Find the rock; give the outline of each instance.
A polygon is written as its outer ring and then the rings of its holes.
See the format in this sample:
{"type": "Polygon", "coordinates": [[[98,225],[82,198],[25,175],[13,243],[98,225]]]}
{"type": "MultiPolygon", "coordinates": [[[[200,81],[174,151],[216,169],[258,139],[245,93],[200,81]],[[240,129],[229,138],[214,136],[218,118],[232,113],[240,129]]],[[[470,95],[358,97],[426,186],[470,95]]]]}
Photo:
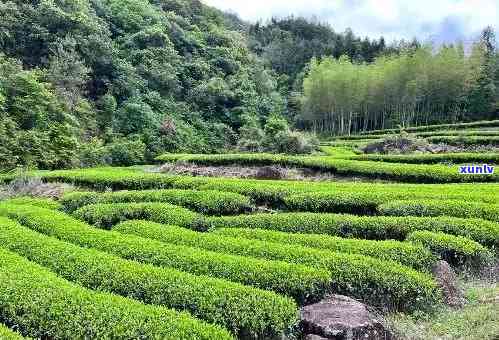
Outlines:
{"type": "Polygon", "coordinates": [[[435,277],[437,282],[443,293],[444,301],[447,305],[454,307],[462,307],[464,304],[464,299],[463,292],[459,289],[457,281],[457,277],[454,271],[449,264],[445,261],[441,260],[436,263],[432,268],[432,272],[435,277]]]}
{"type": "Polygon", "coordinates": [[[285,172],[282,168],[274,166],[263,166],[265,167],[260,167],[257,171],[255,175],[255,178],[262,179],[282,179],[286,177],[286,173],[285,172]]]}
{"type": "Polygon", "coordinates": [[[368,310],[367,306],[358,301],[348,297],[340,295],[332,295],[317,303],[303,307],[300,311],[301,322],[300,324],[304,334],[308,334],[307,339],[322,339],[320,338],[343,340],[350,340],[363,339],[368,340],[391,339],[392,335],[376,317],[368,310]],[[314,338],[312,335],[319,336],[314,338]]]}

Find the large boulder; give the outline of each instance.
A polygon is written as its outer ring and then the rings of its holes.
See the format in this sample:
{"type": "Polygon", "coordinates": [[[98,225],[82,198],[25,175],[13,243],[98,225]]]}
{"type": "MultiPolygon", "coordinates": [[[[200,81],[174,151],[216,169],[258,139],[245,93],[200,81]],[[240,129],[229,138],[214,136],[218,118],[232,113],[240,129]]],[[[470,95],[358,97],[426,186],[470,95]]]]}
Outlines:
{"type": "Polygon", "coordinates": [[[307,334],[307,339],[319,339],[323,338],[341,340],[352,340],[363,339],[367,340],[390,339],[392,338],[390,331],[386,329],[381,321],[377,318],[368,310],[367,306],[358,301],[348,297],[340,295],[332,295],[317,303],[303,307],[300,311],[301,323],[300,323],[303,334],[307,334]]]}
{"type": "Polygon", "coordinates": [[[448,305],[454,307],[462,307],[465,301],[464,296],[462,290],[458,286],[457,278],[456,274],[449,264],[445,261],[441,260],[436,263],[432,268],[432,272],[438,284],[441,289],[443,294],[444,302],[448,305]]]}

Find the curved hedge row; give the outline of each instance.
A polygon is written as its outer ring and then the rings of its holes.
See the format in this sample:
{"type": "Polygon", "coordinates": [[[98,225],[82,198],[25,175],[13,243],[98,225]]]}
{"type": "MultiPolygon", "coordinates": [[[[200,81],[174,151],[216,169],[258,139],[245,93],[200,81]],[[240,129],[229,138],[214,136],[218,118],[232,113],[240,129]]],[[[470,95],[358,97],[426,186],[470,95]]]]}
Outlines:
{"type": "Polygon", "coordinates": [[[211,217],[204,220],[205,228],[252,228],[265,229],[297,233],[320,234],[376,240],[384,240],[388,239],[403,240],[413,231],[424,230],[444,232],[448,234],[467,237],[486,246],[499,248],[499,223],[478,219],[464,219],[452,217],[411,217],[375,216],[363,216],[332,214],[308,213],[282,213],[274,214],[260,213],[260,214],[219,217],[211,217]]]}
{"type": "Polygon", "coordinates": [[[295,324],[298,308],[292,299],[280,296],[272,292],[204,276],[197,276],[169,268],[156,267],[126,260],[94,249],[83,248],[33,231],[13,221],[0,217],[0,246],[21,255],[34,262],[46,267],[62,277],[91,289],[109,292],[136,299],[148,304],[161,305],[178,310],[187,310],[194,316],[225,327],[237,335],[250,335],[254,337],[276,336],[295,324]]]}
{"type": "Polygon", "coordinates": [[[4,249],[0,249],[0,306],[2,306],[2,319],[7,323],[17,325],[22,333],[35,338],[74,339],[137,339],[141,338],[174,340],[181,339],[232,339],[231,335],[220,327],[197,320],[186,313],[181,313],[158,306],[145,305],[136,301],[107,293],[98,293],[68,282],[46,269],[4,249]]]}
{"type": "Polygon", "coordinates": [[[270,230],[243,228],[221,228],[214,229],[211,233],[232,237],[242,238],[250,240],[257,240],[292,245],[298,245],[332,251],[353,254],[359,254],[381,259],[395,261],[407,266],[421,270],[425,270],[431,267],[434,263],[436,259],[425,247],[405,242],[391,240],[381,241],[343,238],[321,234],[308,234],[290,233],[270,230]]]}
{"type": "Polygon", "coordinates": [[[490,251],[476,242],[465,237],[449,235],[444,233],[438,233],[427,231],[417,231],[412,233],[408,236],[407,240],[416,244],[420,244],[426,247],[441,258],[454,266],[464,266],[470,269],[479,270],[483,265],[491,262],[494,256],[490,251]]]}
{"type": "Polygon", "coordinates": [[[451,145],[499,145],[499,136],[433,136],[431,137],[427,137],[426,140],[432,143],[443,143],[451,145]]]}
{"type": "Polygon", "coordinates": [[[190,155],[182,154],[168,154],[157,157],[156,160],[164,162],[186,161],[198,164],[219,166],[232,164],[257,166],[264,165],[271,165],[296,166],[334,173],[340,175],[353,176],[363,176],[371,178],[389,179],[408,182],[425,183],[481,182],[494,182],[499,181],[499,177],[497,173],[489,175],[460,175],[458,166],[451,167],[443,165],[409,164],[403,164],[349,160],[323,156],[287,156],[261,153],[263,154],[220,154],[210,155],[194,154],[190,155]]]}
{"type": "Polygon", "coordinates": [[[219,215],[240,214],[252,210],[252,205],[250,200],[245,196],[235,193],[208,190],[204,191],[171,189],[171,190],[122,191],[114,192],[99,193],[93,192],[75,192],[64,195],[61,202],[65,211],[71,212],[87,205],[99,203],[122,203],[159,202],[168,203],[185,207],[200,213],[211,215],[219,215]]]}
{"type": "Polygon", "coordinates": [[[378,208],[378,212],[383,215],[394,216],[449,216],[465,218],[479,218],[491,221],[499,222],[499,204],[492,204],[455,200],[417,200],[415,201],[394,201],[380,205],[378,208]]]}
{"type": "Polygon", "coordinates": [[[59,202],[52,199],[47,198],[33,197],[20,197],[16,198],[13,198],[3,201],[11,204],[30,205],[53,210],[58,210],[62,207],[60,203],[59,202]]]}
{"type": "MultiPolygon", "coordinates": [[[[494,127],[499,126],[499,120],[491,120],[489,121],[479,121],[464,123],[440,124],[423,126],[411,127],[404,128],[403,130],[407,132],[424,131],[431,131],[443,129],[447,128],[452,129],[452,128],[457,129],[467,128],[474,127],[478,128],[479,127],[494,127]]],[[[360,132],[361,135],[377,134],[384,133],[396,133],[400,132],[400,128],[396,129],[387,129],[375,130],[360,132]]]]}
{"type": "MultiPolygon", "coordinates": [[[[471,199],[470,195],[444,192],[429,195],[423,192],[418,193],[410,191],[405,192],[375,191],[363,191],[351,192],[341,190],[334,192],[315,192],[296,194],[289,194],[282,199],[284,208],[289,211],[348,213],[362,215],[375,215],[379,213],[386,215],[403,216],[441,216],[468,217],[481,218],[496,221],[499,213],[498,205],[479,202],[468,203],[471,199]]],[[[493,197],[489,197],[491,201],[497,202],[493,197]]]]}
{"type": "Polygon", "coordinates": [[[109,228],[122,221],[133,219],[142,219],[155,221],[167,224],[182,225],[191,225],[196,220],[201,216],[184,208],[166,203],[152,203],[122,203],[96,204],[85,206],[75,211],[73,215],[79,219],[103,228],[109,228]]]}
{"type": "Polygon", "coordinates": [[[459,164],[476,162],[476,163],[499,164],[499,153],[446,153],[444,154],[428,154],[400,155],[390,155],[370,154],[351,156],[350,159],[362,161],[373,161],[395,163],[426,164],[449,163],[459,164]]]}
{"type": "Polygon", "coordinates": [[[435,303],[438,295],[436,285],[431,276],[419,272],[392,261],[385,261],[357,254],[345,254],[294,245],[289,245],[260,241],[227,237],[209,233],[201,233],[183,228],[142,221],[127,221],[115,227],[117,231],[124,233],[157,240],[163,242],[195,247],[213,251],[237,255],[256,257],[271,260],[277,260],[300,264],[329,270],[332,275],[332,285],[336,292],[348,294],[380,306],[389,306],[396,309],[412,309],[423,308],[435,303]]]}
{"type": "Polygon", "coordinates": [[[277,261],[270,261],[240,256],[229,255],[183,246],[164,243],[131,235],[124,235],[117,232],[101,230],[74,219],[64,213],[28,206],[20,206],[0,204],[0,216],[6,216],[17,220],[32,229],[50,236],[85,247],[94,248],[127,259],[150,264],[172,268],[198,275],[207,275],[278,292],[293,297],[299,302],[314,300],[321,297],[330,285],[331,279],[331,273],[326,270],[319,269],[277,261]]]}
{"type": "Polygon", "coordinates": [[[0,324],[0,339],[5,340],[20,340],[25,339],[18,333],[13,331],[4,325],[2,324],[0,324]]]}
{"type": "Polygon", "coordinates": [[[384,202],[388,201],[396,195],[385,194],[377,192],[318,192],[314,193],[310,193],[294,194],[284,197],[283,202],[287,211],[325,212],[346,213],[364,215],[374,215],[377,211],[378,206],[384,202]]]}

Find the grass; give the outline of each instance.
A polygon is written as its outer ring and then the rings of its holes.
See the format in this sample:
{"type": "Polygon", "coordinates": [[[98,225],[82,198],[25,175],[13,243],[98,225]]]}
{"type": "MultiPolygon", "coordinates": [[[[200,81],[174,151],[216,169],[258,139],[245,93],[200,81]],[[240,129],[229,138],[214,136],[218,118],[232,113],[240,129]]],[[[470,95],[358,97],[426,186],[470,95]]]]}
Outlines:
{"type": "Polygon", "coordinates": [[[396,334],[399,338],[419,340],[428,339],[456,339],[479,340],[495,340],[499,338],[499,283],[491,284],[478,281],[464,283],[465,295],[468,301],[464,308],[457,310],[447,307],[442,307],[436,312],[432,314],[419,314],[409,315],[397,313],[389,316],[388,320],[396,334]]]}

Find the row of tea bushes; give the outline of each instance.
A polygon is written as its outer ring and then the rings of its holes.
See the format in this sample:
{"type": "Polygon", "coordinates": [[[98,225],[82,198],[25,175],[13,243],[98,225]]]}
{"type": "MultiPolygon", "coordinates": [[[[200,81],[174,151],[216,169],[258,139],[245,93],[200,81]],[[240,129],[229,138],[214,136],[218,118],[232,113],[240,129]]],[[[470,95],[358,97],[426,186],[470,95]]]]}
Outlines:
{"type": "Polygon", "coordinates": [[[459,164],[470,163],[485,163],[489,165],[492,164],[499,164],[499,153],[446,153],[442,154],[414,154],[406,155],[408,154],[394,155],[368,154],[352,156],[351,159],[362,161],[374,161],[394,163],[426,164],[449,163],[459,164]]]}
{"type": "Polygon", "coordinates": [[[21,333],[34,338],[55,339],[136,339],[142,338],[175,340],[180,339],[233,339],[230,333],[219,326],[211,325],[196,319],[185,313],[181,313],[158,306],[145,305],[139,302],[108,293],[99,293],[71,283],[57,276],[49,270],[7,250],[0,249],[0,301],[3,322],[16,325],[21,333]]]}
{"type": "Polygon", "coordinates": [[[419,132],[415,134],[420,137],[443,136],[499,136],[499,130],[438,130],[437,131],[423,132],[419,132]]]}
{"type": "Polygon", "coordinates": [[[356,239],[348,239],[319,234],[308,234],[290,233],[261,229],[239,228],[221,228],[213,230],[213,233],[228,236],[294,245],[299,245],[332,251],[337,251],[347,253],[358,252],[368,256],[385,259],[395,260],[403,264],[422,269],[433,265],[437,258],[449,260],[454,266],[464,266],[468,268],[481,266],[489,263],[493,255],[490,251],[476,242],[460,236],[454,236],[442,233],[435,233],[427,231],[417,231],[409,234],[407,241],[379,241],[356,239]],[[431,256],[432,252],[436,257],[431,256]]]}
{"type": "Polygon", "coordinates": [[[273,230],[294,233],[319,234],[326,234],[334,236],[349,237],[376,240],[385,240],[390,239],[403,241],[411,232],[422,230],[441,232],[453,235],[467,237],[485,246],[499,248],[499,224],[494,222],[480,219],[465,219],[445,216],[441,217],[385,216],[362,216],[320,213],[281,213],[275,214],[259,213],[257,214],[206,218],[204,228],[253,228],[273,230]]]}
{"type": "Polygon", "coordinates": [[[291,233],[271,230],[244,228],[218,228],[211,231],[212,233],[224,236],[255,241],[262,241],[321,249],[329,251],[353,254],[359,254],[385,260],[395,261],[407,266],[420,270],[428,270],[434,263],[436,259],[425,247],[406,242],[390,240],[381,241],[358,239],[344,238],[322,234],[313,234],[291,233]]]}
{"type": "Polygon", "coordinates": [[[44,234],[84,247],[88,247],[115,255],[125,259],[171,268],[197,275],[206,275],[277,292],[295,298],[299,303],[320,298],[330,286],[331,280],[331,273],[326,270],[320,269],[278,261],[270,261],[247,257],[223,254],[180,245],[168,244],[153,240],[94,228],[63,213],[30,206],[0,204],[0,216],[5,216],[19,221],[28,227],[44,234]]]}
{"type": "Polygon", "coordinates": [[[59,202],[52,199],[51,198],[33,197],[23,196],[25,197],[19,197],[13,198],[6,200],[7,202],[11,204],[30,205],[44,208],[54,210],[58,210],[62,208],[61,204],[59,202]]]}
{"type": "Polygon", "coordinates": [[[75,211],[73,215],[77,218],[86,222],[100,227],[109,229],[114,225],[122,221],[133,219],[137,219],[150,220],[167,224],[182,225],[192,225],[196,220],[202,218],[198,214],[184,208],[167,203],[159,203],[153,202],[151,203],[106,203],[87,205],[75,211]]]}
{"type": "Polygon", "coordinates": [[[284,207],[289,211],[320,212],[346,213],[364,215],[373,215],[377,214],[395,216],[447,216],[467,218],[479,218],[499,222],[499,205],[487,203],[470,201],[470,195],[458,195],[441,193],[441,196],[423,197],[426,195],[398,192],[341,192],[326,192],[295,194],[284,197],[284,207]]]}
{"type": "Polygon", "coordinates": [[[188,190],[173,189],[169,190],[122,191],[101,193],[93,192],[75,192],[64,195],[60,201],[65,211],[72,212],[84,206],[99,203],[121,203],[144,202],[158,202],[169,203],[185,207],[197,212],[209,215],[223,215],[238,214],[250,211],[254,208],[251,203],[250,199],[240,194],[210,190],[203,191],[195,190],[188,190]]]}
{"type": "Polygon", "coordinates": [[[416,244],[420,244],[429,249],[440,258],[454,266],[461,267],[476,271],[480,269],[485,265],[492,263],[494,254],[478,243],[465,237],[449,235],[444,233],[438,233],[427,231],[417,231],[412,233],[408,236],[407,240],[416,244]]]}
{"type": "Polygon", "coordinates": [[[405,200],[401,201],[391,201],[378,206],[378,212],[383,215],[394,216],[449,216],[465,218],[478,218],[492,221],[499,222],[499,204],[492,204],[459,200],[405,200]]]}
{"type": "Polygon", "coordinates": [[[136,299],[148,304],[161,305],[178,310],[187,310],[194,316],[209,322],[221,325],[238,335],[251,335],[257,337],[276,336],[296,323],[297,307],[293,300],[274,293],[235,283],[203,276],[197,276],[169,268],[161,268],[126,260],[97,250],[80,247],[39,233],[22,226],[13,221],[0,217],[0,246],[16,253],[51,270],[63,278],[94,290],[105,291],[136,299]]]}
{"type": "MultiPolygon", "coordinates": [[[[489,121],[478,121],[466,123],[441,124],[404,128],[403,130],[407,132],[415,132],[432,131],[446,129],[465,129],[472,128],[495,127],[499,127],[499,120],[491,120],[489,121]]],[[[364,135],[379,134],[396,133],[400,132],[400,129],[383,129],[381,130],[374,130],[362,132],[360,134],[364,135]]]]}
{"type": "Polygon", "coordinates": [[[194,154],[190,155],[182,154],[167,154],[157,157],[158,162],[174,162],[178,161],[191,162],[196,164],[218,166],[234,164],[246,166],[256,166],[273,165],[305,167],[314,170],[323,171],[345,176],[362,176],[370,178],[396,180],[405,182],[428,183],[480,182],[494,182],[499,181],[499,174],[480,175],[460,174],[458,166],[394,163],[348,160],[322,156],[291,156],[267,154],[224,154],[210,155],[194,154]]]}
{"type": "MultiPolygon", "coordinates": [[[[124,233],[156,240],[167,243],[184,245],[222,253],[290,262],[329,270],[332,275],[332,286],[335,292],[353,296],[378,306],[389,306],[395,309],[418,309],[428,305],[435,301],[437,295],[435,284],[429,275],[421,273],[392,261],[385,261],[361,255],[340,253],[294,245],[294,246],[276,243],[228,237],[210,233],[201,233],[183,228],[142,221],[129,221],[116,226],[115,230],[124,233]],[[420,304],[413,302],[418,300],[420,304]]],[[[431,255],[427,252],[427,267],[431,265],[431,255]]]]}
{"type": "MultiPolygon", "coordinates": [[[[422,132],[412,132],[411,135],[423,138],[441,136],[456,136],[460,137],[487,136],[499,136],[499,130],[434,130],[436,131],[422,132]]],[[[400,132],[384,134],[356,135],[352,135],[338,136],[331,140],[324,142],[326,144],[332,142],[338,143],[344,141],[353,141],[372,140],[376,140],[394,137],[394,136],[400,132]]]]}
{"type": "Polygon", "coordinates": [[[426,140],[432,143],[440,143],[452,145],[499,145],[499,136],[433,136],[431,137],[427,137],[426,140]]]}

